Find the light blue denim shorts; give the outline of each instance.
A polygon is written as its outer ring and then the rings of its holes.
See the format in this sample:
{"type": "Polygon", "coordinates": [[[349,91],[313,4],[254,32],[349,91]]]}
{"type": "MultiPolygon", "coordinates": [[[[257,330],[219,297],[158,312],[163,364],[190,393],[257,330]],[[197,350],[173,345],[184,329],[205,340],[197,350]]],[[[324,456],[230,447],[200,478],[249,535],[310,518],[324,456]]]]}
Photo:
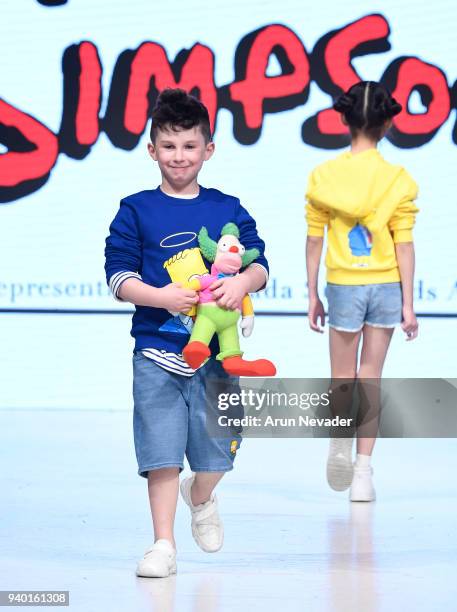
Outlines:
{"type": "Polygon", "coordinates": [[[388,328],[393,328],[402,321],[402,294],[400,282],[360,285],[343,285],[328,283],[325,292],[328,303],[329,326],[339,331],[356,332],[361,330],[365,324],[375,327],[388,328]]]}
{"type": "MultiPolygon", "coordinates": [[[[241,443],[240,428],[225,428],[224,437],[217,437],[209,433],[207,425],[208,406],[212,405],[214,412],[218,409],[212,401],[207,401],[210,387],[207,380],[213,379],[224,386],[226,380],[232,388],[238,379],[227,374],[217,360],[211,359],[192,376],[188,377],[170,372],[159,366],[139,351],[135,351],[133,357],[133,396],[134,400],[133,423],[134,442],[139,475],[147,478],[148,471],[165,467],[177,467],[182,470],[185,455],[193,472],[223,472],[232,470],[236,452],[241,443]]],[[[215,416],[210,414],[210,419],[215,416]]]]}

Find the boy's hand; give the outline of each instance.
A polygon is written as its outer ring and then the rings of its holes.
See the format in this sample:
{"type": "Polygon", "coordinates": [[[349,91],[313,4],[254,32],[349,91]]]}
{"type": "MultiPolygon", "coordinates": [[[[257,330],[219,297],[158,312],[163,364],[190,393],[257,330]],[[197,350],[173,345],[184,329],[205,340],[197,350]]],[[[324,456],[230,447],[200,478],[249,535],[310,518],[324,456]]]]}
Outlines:
{"type": "Polygon", "coordinates": [[[316,332],[323,333],[323,328],[325,324],[325,313],[323,305],[319,298],[309,298],[309,308],[308,317],[310,328],[316,332]],[[318,320],[320,317],[322,328],[318,326],[318,320]]]}
{"type": "Polygon", "coordinates": [[[201,288],[201,284],[199,279],[198,278],[194,278],[187,282],[186,287],[187,288],[197,291],[199,291],[201,288]]]}
{"type": "Polygon", "coordinates": [[[402,320],[401,326],[403,330],[407,336],[406,340],[408,341],[412,340],[416,338],[418,334],[418,323],[414,312],[411,307],[403,307],[402,312],[403,322],[402,320]]]}
{"type": "Polygon", "coordinates": [[[217,305],[220,307],[233,310],[240,306],[242,300],[247,293],[247,284],[244,278],[241,274],[237,274],[236,276],[223,278],[214,281],[209,287],[215,299],[217,305]]]}
{"type": "Polygon", "coordinates": [[[198,302],[198,295],[194,290],[182,288],[181,283],[171,283],[159,289],[158,288],[159,296],[158,306],[170,311],[171,312],[186,312],[190,310],[192,306],[198,302]]]}

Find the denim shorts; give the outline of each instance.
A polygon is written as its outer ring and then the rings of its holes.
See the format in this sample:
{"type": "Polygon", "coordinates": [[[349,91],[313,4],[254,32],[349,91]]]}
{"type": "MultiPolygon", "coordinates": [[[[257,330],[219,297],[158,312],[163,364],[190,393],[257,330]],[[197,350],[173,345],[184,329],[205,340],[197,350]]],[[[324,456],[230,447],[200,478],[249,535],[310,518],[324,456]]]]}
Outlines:
{"type": "Polygon", "coordinates": [[[147,479],[148,471],[165,467],[177,467],[182,470],[185,455],[193,472],[224,472],[232,470],[236,452],[241,443],[241,428],[232,428],[224,427],[224,436],[217,437],[208,431],[207,417],[216,418],[217,405],[207,399],[212,387],[207,383],[211,379],[224,386],[227,382],[231,390],[238,382],[238,378],[230,376],[224,371],[220,363],[212,358],[192,376],[188,377],[170,372],[159,366],[139,351],[135,351],[133,357],[133,394],[134,400],[133,423],[134,442],[139,475],[147,479]]]}
{"type": "Polygon", "coordinates": [[[390,283],[359,285],[343,285],[328,283],[325,292],[328,303],[329,326],[339,331],[356,332],[360,331],[365,324],[375,327],[386,328],[393,328],[402,321],[402,297],[401,284],[397,282],[390,283]]]}

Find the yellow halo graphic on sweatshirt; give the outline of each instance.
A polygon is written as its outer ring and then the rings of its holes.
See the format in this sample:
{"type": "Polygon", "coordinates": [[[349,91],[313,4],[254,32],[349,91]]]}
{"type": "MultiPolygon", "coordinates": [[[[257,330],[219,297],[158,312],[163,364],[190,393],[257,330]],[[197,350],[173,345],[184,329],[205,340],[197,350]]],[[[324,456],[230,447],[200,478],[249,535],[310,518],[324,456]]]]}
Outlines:
{"type": "Polygon", "coordinates": [[[169,235],[161,240],[160,246],[164,248],[172,248],[185,245],[190,243],[197,238],[197,234],[195,232],[191,232],[187,231],[188,232],[181,232],[169,235]],[[180,236],[186,236],[189,238],[182,242],[174,241],[172,239],[180,236]]]}

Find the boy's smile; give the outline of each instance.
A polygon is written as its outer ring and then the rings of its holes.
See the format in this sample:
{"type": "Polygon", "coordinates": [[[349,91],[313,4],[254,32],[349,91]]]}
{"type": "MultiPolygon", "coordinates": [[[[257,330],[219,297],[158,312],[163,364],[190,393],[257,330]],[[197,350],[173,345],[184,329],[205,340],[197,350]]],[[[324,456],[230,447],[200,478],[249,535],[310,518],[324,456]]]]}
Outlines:
{"type": "Polygon", "coordinates": [[[214,143],[210,142],[206,143],[205,139],[199,126],[188,129],[179,128],[175,129],[171,128],[166,129],[159,129],[154,143],[148,143],[148,150],[151,157],[158,162],[162,177],[161,187],[163,191],[173,194],[193,194],[198,193],[198,187],[197,178],[204,161],[208,160],[214,152],[214,143]]]}

